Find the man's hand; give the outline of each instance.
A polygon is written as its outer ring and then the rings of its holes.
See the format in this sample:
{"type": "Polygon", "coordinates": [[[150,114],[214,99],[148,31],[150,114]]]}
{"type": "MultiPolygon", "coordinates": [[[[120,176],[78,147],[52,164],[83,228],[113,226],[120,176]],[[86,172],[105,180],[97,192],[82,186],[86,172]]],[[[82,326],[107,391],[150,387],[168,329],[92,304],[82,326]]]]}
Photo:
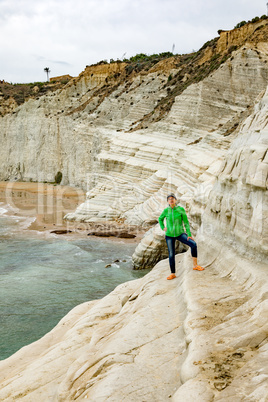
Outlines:
{"type": "Polygon", "coordinates": [[[194,238],[190,236],[186,238],[188,239],[186,240],[192,239],[194,242],[194,238]]]}
{"type": "Polygon", "coordinates": [[[167,227],[166,226],[163,230],[166,232],[167,231],[167,227]]]}

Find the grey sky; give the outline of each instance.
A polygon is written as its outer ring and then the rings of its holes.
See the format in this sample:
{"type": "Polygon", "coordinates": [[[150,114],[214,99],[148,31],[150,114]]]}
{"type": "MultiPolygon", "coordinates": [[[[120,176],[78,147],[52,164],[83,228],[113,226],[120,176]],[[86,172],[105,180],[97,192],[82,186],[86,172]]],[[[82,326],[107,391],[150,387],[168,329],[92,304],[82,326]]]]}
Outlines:
{"type": "Polygon", "coordinates": [[[175,53],[185,53],[197,50],[207,41],[217,36],[217,29],[232,29],[236,23],[267,13],[266,0],[135,0],[0,0],[0,36],[1,40],[0,73],[0,78],[13,83],[24,82],[45,81],[46,77],[43,67],[49,67],[51,71],[51,76],[66,74],[77,76],[87,65],[95,63],[103,59],[121,59],[125,52],[127,58],[141,52],[148,54],[158,53],[172,50],[172,45],[175,44],[175,53]]]}

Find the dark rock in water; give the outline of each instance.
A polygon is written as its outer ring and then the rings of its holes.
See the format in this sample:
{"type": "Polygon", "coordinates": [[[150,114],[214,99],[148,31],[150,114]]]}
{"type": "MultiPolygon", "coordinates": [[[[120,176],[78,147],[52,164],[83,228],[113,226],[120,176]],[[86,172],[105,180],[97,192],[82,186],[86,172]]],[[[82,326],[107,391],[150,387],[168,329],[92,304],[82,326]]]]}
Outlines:
{"type": "Polygon", "coordinates": [[[50,231],[50,233],[61,234],[65,234],[73,232],[70,230],[52,230],[54,231],[50,231]]]}
{"type": "Polygon", "coordinates": [[[105,264],[105,268],[111,267],[111,264],[107,264],[106,266],[105,264]]]}
{"type": "Polygon", "coordinates": [[[113,237],[117,236],[117,233],[119,232],[113,232],[115,231],[111,232],[113,231],[108,232],[110,231],[106,232],[103,233],[107,233],[109,236],[113,237]]]}
{"type": "Polygon", "coordinates": [[[136,235],[125,232],[122,232],[118,234],[117,237],[122,238],[135,238],[136,236],[136,235]]]}
{"type": "Polygon", "coordinates": [[[112,235],[108,232],[109,233],[105,232],[90,232],[87,234],[88,236],[91,235],[104,237],[108,237],[112,235]]]}
{"type": "Polygon", "coordinates": [[[113,261],[115,262],[113,263],[120,262],[120,261],[121,260],[117,259],[113,261]]]}
{"type": "Polygon", "coordinates": [[[94,232],[90,232],[87,234],[88,236],[91,235],[105,237],[110,237],[127,238],[135,238],[136,236],[136,235],[125,232],[117,231],[92,231],[94,232]]]}

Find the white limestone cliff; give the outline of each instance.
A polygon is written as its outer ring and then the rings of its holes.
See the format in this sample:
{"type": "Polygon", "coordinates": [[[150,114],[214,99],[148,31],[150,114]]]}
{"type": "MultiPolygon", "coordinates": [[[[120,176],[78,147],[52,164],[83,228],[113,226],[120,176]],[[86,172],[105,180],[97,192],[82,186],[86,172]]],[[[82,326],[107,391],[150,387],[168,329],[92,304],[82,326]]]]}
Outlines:
{"type": "MultiPolygon", "coordinates": [[[[120,83],[100,101],[103,92],[92,92],[112,74],[121,75],[124,66],[100,67],[96,75],[89,67],[74,83],[69,83],[64,90],[21,106],[13,116],[8,115],[1,119],[0,131],[3,135],[5,152],[1,153],[1,177],[11,179],[19,176],[26,180],[52,180],[59,169],[63,174],[64,183],[88,188],[87,200],[68,219],[87,222],[117,220],[148,229],[132,257],[136,267],[155,266],[144,278],[122,284],[103,299],[82,304],[71,311],[52,331],[36,342],[23,348],[0,364],[0,399],[7,401],[65,401],[80,400],[103,401],[180,401],[265,402],[268,394],[267,303],[268,286],[267,273],[267,210],[268,136],[267,43],[248,41],[228,60],[201,82],[193,84],[177,96],[170,110],[158,121],[152,121],[149,115],[159,97],[167,95],[166,83],[171,70],[176,74],[176,66],[171,60],[168,71],[162,64],[143,76],[135,75],[128,85],[120,83]],[[166,194],[175,191],[187,212],[193,234],[198,244],[198,260],[206,271],[192,271],[190,250],[176,255],[177,279],[166,281],[169,270],[168,259],[156,262],[167,255],[164,236],[157,223],[158,216],[166,205],[166,194]],[[58,105],[70,108],[61,116],[58,105]],[[143,127],[131,132],[131,127],[142,123],[143,127]]],[[[237,32],[222,37],[217,46],[223,49],[228,40],[238,41],[237,32]]]]}
{"type": "MultiPolygon", "coordinates": [[[[157,123],[152,124],[146,129],[128,133],[124,131],[112,133],[109,128],[110,138],[97,155],[95,177],[97,185],[90,189],[85,203],[79,207],[75,213],[67,215],[69,219],[86,221],[123,219],[126,224],[148,225],[155,222],[165,202],[164,194],[169,190],[178,189],[183,203],[192,198],[197,185],[209,186],[221,162],[235,135],[235,130],[248,113],[250,108],[258,96],[266,88],[268,73],[267,62],[267,53],[263,54],[261,59],[255,50],[245,48],[237,51],[232,60],[227,62],[202,82],[189,87],[178,97],[166,118],[157,123]]],[[[102,128],[99,134],[107,136],[107,129],[102,128]]],[[[139,86],[139,91],[144,90],[139,86]]]]}
{"type": "Polygon", "coordinates": [[[267,156],[268,132],[267,128],[268,90],[245,121],[224,159],[216,179],[210,191],[196,237],[199,253],[199,261],[206,269],[202,272],[192,271],[190,251],[176,255],[177,278],[171,282],[166,280],[169,270],[168,259],[162,260],[143,278],[122,284],[103,299],[82,304],[71,311],[53,330],[38,341],[23,348],[11,357],[0,363],[0,400],[11,401],[17,399],[25,401],[69,401],[76,400],[109,401],[128,400],[164,401],[171,398],[175,401],[265,401],[268,393],[267,304],[268,285],[267,274],[267,156]]]}

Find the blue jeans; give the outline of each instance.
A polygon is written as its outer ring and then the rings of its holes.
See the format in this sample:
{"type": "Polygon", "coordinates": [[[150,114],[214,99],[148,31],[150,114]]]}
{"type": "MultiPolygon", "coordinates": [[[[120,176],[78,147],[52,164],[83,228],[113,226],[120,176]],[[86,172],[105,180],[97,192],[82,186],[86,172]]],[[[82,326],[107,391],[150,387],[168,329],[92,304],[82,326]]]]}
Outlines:
{"type": "Polygon", "coordinates": [[[197,245],[195,241],[191,239],[187,240],[188,235],[186,233],[182,233],[182,234],[176,237],[172,237],[165,235],[166,242],[168,247],[169,258],[169,262],[171,271],[171,273],[175,273],[175,244],[176,240],[178,240],[184,244],[188,245],[191,249],[191,253],[192,257],[197,257],[197,245]]]}

